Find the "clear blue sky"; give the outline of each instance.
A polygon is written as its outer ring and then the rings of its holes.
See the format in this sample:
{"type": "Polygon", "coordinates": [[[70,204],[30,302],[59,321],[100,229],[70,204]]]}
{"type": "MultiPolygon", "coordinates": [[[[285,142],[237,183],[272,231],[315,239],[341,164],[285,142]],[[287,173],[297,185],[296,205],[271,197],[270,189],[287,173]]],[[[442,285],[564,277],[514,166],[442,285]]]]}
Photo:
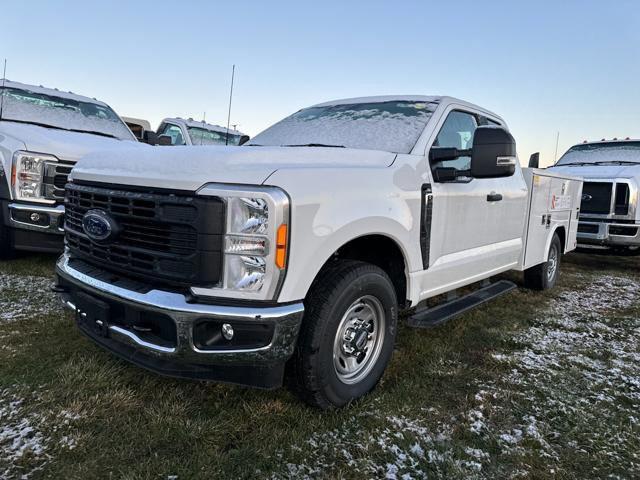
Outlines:
{"type": "Polygon", "coordinates": [[[106,101],[121,115],[147,118],[155,125],[165,116],[201,117],[206,110],[208,121],[225,124],[231,64],[238,65],[232,123],[252,135],[301,107],[331,99],[382,94],[445,94],[459,97],[495,111],[506,119],[518,142],[518,151],[523,163],[533,151],[541,151],[543,165],[553,161],[557,131],[561,132],[559,153],[581,140],[630,136],[640,137],[640,3],[636,1],[470,1],[442,2],[414,1],[228,2],[196,1],[1,1],[0,58],[8,58],[7,78],[81,93],[106,101]]]}

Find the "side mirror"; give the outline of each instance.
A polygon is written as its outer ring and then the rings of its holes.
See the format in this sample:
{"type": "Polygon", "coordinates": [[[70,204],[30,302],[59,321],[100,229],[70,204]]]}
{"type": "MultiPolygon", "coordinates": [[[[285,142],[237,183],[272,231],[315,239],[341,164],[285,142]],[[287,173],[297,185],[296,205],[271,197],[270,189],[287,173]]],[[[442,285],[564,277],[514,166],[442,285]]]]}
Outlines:
{"type": "Polygon", "coordinates": [[[509,132],[502,128],[482,126],[475,129],[471,159],[471,176],[475,178],[485,178],[504,177],[513,175],[515,171],[517,160],[515,140],[509,132]]]}
{"type": "Polygon", "coordinates": [[[157,145],[167,146],[172,145],[172,140],[171,136],[167,135],[159,135],[157,138],[157,145]]]}
{"type": "Polygon", "coordinates": [[[539,168],[539,152],[538,152],[531,154],[529,161],[528,167],[531,168],[539,168]]]}
{"type": "Polygon", "coordinates": [[[157,145],[158,143],[158,136],[155,131],[144,130],[143,132],[142,139],[139,141],[146,143],[150,145],[157,145]]]}
{"type": "Polygon", "coordinates": [[[247,135],[242,135],[240,139],[238,144],[239,146],[243,145],[249,141],[250,139],[251,138],[247,135]]]}

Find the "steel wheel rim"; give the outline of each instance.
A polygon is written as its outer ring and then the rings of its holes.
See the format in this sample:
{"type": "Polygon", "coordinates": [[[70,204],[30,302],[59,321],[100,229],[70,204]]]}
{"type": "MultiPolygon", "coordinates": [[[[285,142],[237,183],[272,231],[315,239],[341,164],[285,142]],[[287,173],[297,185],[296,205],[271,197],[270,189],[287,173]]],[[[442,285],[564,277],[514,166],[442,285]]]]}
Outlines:
{"type": "Polygon", "coordinates": [[[552,280],[557,272],[558,254],[557,249],[555,245],[553,245],[550,251],[549,256],[548,264],[547,273],[548,280],[552,280]]]}
{"type": "Polygon", "coordinates": [[[363,380],[372,370],[380,356],[385,337],[386,319],[384,310],[380,301],[372,296],[362,296],[352,303],[343,316],[338,326],[334,340],[333,353],[334,369],[339,380],[346,384],[355,384],[363,380]]]}

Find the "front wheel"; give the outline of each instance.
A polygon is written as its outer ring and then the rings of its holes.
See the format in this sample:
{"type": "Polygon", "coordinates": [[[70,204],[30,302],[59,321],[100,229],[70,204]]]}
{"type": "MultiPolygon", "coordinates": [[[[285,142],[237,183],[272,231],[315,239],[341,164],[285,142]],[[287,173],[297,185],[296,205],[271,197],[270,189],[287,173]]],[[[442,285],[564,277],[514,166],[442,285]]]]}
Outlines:
{"type": "Polygon", "coordinates": [[[549,249],[546,262],[535,266],[525,270],[524,275],[525,287],[536,290],[546,290],[554,287],[557,281],[559,274],[562,252],[562,245],[558,234],[554,233],[549,249]]]}
{"type": "Polygon", "coordinates": [[[343,406],[371,391],[379,381],[392,355],[397,325],[397,300],[394,286],[385,272],[377,266],[357,261],[344,260],[327,267],[314,284],[305,303],[305,314],[299,340],[293,360],[295,383],[300,396],[309,404],[324,409],[343,406]]]}

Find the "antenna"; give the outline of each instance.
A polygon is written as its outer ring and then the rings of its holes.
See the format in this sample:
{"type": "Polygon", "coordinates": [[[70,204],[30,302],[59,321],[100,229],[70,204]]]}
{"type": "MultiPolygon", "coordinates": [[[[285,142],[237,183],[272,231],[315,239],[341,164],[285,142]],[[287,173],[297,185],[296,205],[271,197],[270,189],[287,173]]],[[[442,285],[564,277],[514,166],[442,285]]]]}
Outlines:
{"type": "Polygon", "coordinates": [[[554,163],[557,162],[557,155],[559,139],[560,132],[558,130],[557,135],[556,144],[554,158],[554,163]]]}
{"type": "Polygon", "coordinates": [[[232,68],[232,71],[231,84],[229,101],[228,116],[225,146],[226,145],[228,145],[229,135],[230,118],[232,102],[233,90],[234,81],[235,69],[235,63],[232,68]]]}
{"type": "Polygon", "coordinates": [[[0,97],[0,120],[2,120],[3,108],[5,92],[6,72],[7,61],[5,57],[4,62],[3,74],[2,83],[2,91],[0,97]]]}

